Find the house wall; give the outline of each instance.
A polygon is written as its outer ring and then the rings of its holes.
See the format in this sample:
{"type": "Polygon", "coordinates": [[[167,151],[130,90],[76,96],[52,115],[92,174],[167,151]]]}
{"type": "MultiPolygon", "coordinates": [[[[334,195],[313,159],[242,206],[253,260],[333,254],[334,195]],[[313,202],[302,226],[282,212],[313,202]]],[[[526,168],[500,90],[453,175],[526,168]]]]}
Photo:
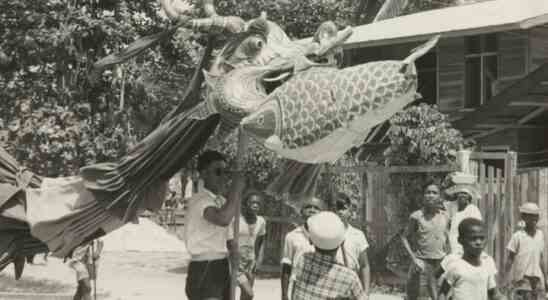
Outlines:
{"type": "Polygon", "coordinates": [[[530,70],[532,71],[537,68],[541,65],[548,62],[548,24],[543,26],[532,28],[529,32],[529,60],[530,70]]]}
{"type": "Polygon", "coordinates": [[[519,152],[519,144],[518,129],[508,129],[482,138],[475,139],[478,146],[508,146],[509,150],[519,152]]]}
{"type": "MultiPolygon", "coordinates": [[[[498,45],[498,52],[497,67],[498,77],[493,87],[495,95],[533,71],[541,65],[548,62],[548,25],[545,25],[526,30],[516,30],[497,33],[498,45]]],[[[437,88],[435,101],[442,112],[450,114],[466,114],[465,103],[465,84],[466,80],[465,67],[466,37],[457,37],[453,38],[441,38],[435,50],[437,57],[437,88]]],[[[518,152],[531,152],[543,150],[548,148],[547,129],[508,129],[483,138],[476,139],[477,144],[484,146],[504,145],[509,146],[511,150],[518,152]]],[[[347,50],[347,64],[353,65],[373,61],[404,58],[414,48],[421,43],[402,43],[384,46],[347,50]]],[[[519,162],[523,163],[533,160],[525,157],[520,157],[519,162]]],[[[421,76],[419,72],[419,86],[421,86],[421,76]]]]}

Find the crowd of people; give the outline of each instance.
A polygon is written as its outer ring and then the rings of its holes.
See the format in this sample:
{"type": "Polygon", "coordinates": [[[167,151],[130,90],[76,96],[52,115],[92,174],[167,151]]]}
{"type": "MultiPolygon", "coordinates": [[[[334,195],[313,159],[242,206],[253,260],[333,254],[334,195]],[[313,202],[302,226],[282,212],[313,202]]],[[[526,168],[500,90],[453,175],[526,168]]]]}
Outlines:
{"type": "MultiPolygon", "coordinates": [[[[455,300],[520,298],[525,299],[543,299],[547,282],[542,262],[544,247],[543,233],[537,227],[540,211],[535,203],[525,203],[519,208],[524,225],[515,232],[507,246],[508,258],[505,270],[498,271],[493,258],[484,251],[487,242],[486,231],[480,211],[474,203],[480,196],[472,185],[457,184],[444,192],[457,205],[456,213],[448,213],[439,185],[430,183],[425,186],[422,208],[412,213],[401,237],[402,244],[411,258],[406,288],[407,300],[419,299],[421,287],[421,277],[425,279],[428,296],[432,299],[451,299],[455,300]],[[512,287],[512,294],[502,293],[497,283],[512,287]]],[[[241,292],[241,299],[254,299],[253,287],[259,253],[266,231],[266,222],[258,213],[263,197],[261,193],[247,188],[243,172],[239,170],[228,172],[225,158],[220,152],[206,151],[199,157],[197,166],[201,179],[197,193],[188,199],[187,217],[185,225],[185,241],[191,257],[186,284],[186,293],[189,300],[229,299],[231,271],[237,272],[237,282],[241,292]],[[239,222],[239,249],[235,248],[231,223],[241,205],[241,216],[239,222]],[[232,265],[231,258],[234,253],[240,253],[239,265],[232,265]]],[[[350,224],[349,219],[352,214],[352,202],[347,195],[340,193],[335,196],[335,212],[326,210],[325,202],[315,197],[307,197],[300,200],[302,223],[285,236],[281,265],[281,288],[282,300],[342,299],[368,299],[370,291],[370,270],[367,253],[368,243],[364,233],[350,224]]]]}

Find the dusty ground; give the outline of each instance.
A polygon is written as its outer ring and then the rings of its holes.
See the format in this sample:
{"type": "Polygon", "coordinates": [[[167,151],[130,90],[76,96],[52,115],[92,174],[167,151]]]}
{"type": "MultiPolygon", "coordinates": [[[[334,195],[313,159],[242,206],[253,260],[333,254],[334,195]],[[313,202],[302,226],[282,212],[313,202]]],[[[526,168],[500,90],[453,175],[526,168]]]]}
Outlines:
{"type": "MultiPolygon", "coordinates": [[[[105,252],[99,265],[98,299],[113,300],[176,300],[186,299],[184,291],[186,271],[185,267],[186,262],[181,253],[167,252],[105,252]]],[[[31,282],[42,282],[46,280],[55,287],[56,295],[32,295],[37,292],[22,284],[11,289],[14,294],[0,294],[0,299],[69,299],[75,288],[75,280],[73,271],[66,266],[61,260],[53,258],[49,259],[47,264],[43,266],[41,257],[37,257],[35,261],[39,264],[26,266],[22,279],[31,282]],[[17,293],[27,293],[26,297],[17,295],[17,293]]],[[[261,279],[256,282],[256,300],[280,300],[279,279],[261,279]]],[[[2,274],[6,276],[0,277],[0,286],[5,285],[14,274],[10,265],[2,274]]],[[[398,300],[402,297],[375,294],[370,298],[374,300],[398,300]]],[[[51,293],[52,289],[45,289],[51,293]]]]}

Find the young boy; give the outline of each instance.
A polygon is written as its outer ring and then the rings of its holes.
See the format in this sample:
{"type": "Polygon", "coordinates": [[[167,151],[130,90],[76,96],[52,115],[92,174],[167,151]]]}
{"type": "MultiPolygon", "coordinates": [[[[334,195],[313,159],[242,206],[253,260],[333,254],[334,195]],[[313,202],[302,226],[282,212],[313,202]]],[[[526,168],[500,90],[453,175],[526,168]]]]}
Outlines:
{"type": "Polygon", "coordinates": [[[463,253],[461,257],[453,259],[446,267],[446,271],[443,277],[444,279],[439,292],[439,300],[445,300],[449,290],[452,288],[454,300],[500,300],[505,298],[496,287],[496,268],[493,258],[483,252],[485,245],[486,236],[483,222],[475,218],[465,218],[459,225],[459,241],[463,248],[463,253]]]}
{"type": "Polygon", "coordinates": [[[521,217],[525,224],[525,228],[521,229],[514,233],[507,247],[509,253],[506,268],[506,274],[510,275],[509,279],[512,286],[517,295],[521,296],[520,299],[544,299],[542,291],[546,288],[545,273],[543,263],[544,241],[543,232],[537,228],[537,223],[539,218],[540,208],[534,203],[529,202],[524,204],[519,208],[521,217]]]}
{"type": "Polygon", "coordinates": [[[410,217],[406,231],[402,236],[402,241],[412,260],[407,283],[407,300],[416,300],[420,293],[420,279],[421,275],[426,277],[430,298],[436,300],[437,298],[437,281],[435,276],[440,265],[442,258],[446,255],[446,251],[448,240],[448,234],[449,218],[446,212],[440,209],[440,189],[436,184],[430,183],[424,187],[424,202],[423,208],[412,213],[410,217]],[[416,243],[415,251],[413,251],[408,238],[412,238],[416,243]]]}

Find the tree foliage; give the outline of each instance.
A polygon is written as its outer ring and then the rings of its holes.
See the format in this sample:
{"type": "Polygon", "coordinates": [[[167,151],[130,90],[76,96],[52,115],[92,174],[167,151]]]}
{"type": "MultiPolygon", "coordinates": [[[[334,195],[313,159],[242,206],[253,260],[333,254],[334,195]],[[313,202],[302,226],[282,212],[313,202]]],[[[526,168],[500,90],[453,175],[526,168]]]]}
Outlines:
{"type": "Polygon", "coordinates": [[[53,0],[39,1],[5,0],[0,5],[0,90],[0,117],[7,136],[6,146],[22,162],[39,174],[51,176],[72,174],[84,164],[96,161],[113,160],[124,154],[128,146],[152,128],[165,112],[175,103],[178,90],[182,90],[194,62],[196,48],[191,44],[179,44],[169,40],[131,63],[103,72],[98,80],[90,81],[89,74],[92,64],[100,58],[126,45],[137,37],[159,31],[166,26],[166,20],[159,15],[159,6],[153,1],[132,1],[86,0],[75,1],[53,0]],[[179,87],[170,95],[154,93],[154,89],[165,91],[154,82],[160,80],[164,87],[178,81],[179,87]]]}
{"type": "MultiPolygon", "coordinates": [[[[173,37],[128,63],[104,72],[96,80],[90,80],[90,70],[95,61],[126,46],[139,37],[158,32],[168,26],[169,22],[162,14],[158,2],[145,0],[47,0],[41,1],[5,0],[0,3],[0,110],[0,123],[5,136],[4,146],[22,162],[39,174],[50,176],[74,174],[82,165],[98,161],[114,160],[124,154],[130,146],[154,128],[165,113],[178,103],[202,49],[193,32],[182,29],[173,37]]],[[[215,2],[220,15],[238,15],[246,19],[257,17],[261,11],[266,11],[269,18],[282,26],[292,38],[309,37],[324,20],[334,20],[339,26],[356,25],[366,20],[360,17],[365,7],[363,1],[349,1],[316,0],[310,1],[283,0],[246,0],[242,1],[220,0],[215,2]]],[[[269,154],[258,149],[250,161],[259,181],[266,182],[272,177],[262,170],[275,167],[269,154]]]]}
{"type": "Polygon", "coordinates": [[[403,111],[396,114],[390,121],[391,127],[390,126],[388,137],[390,141],[390,145],[385,154],[386,164],[391,165],[441,165],[450,163],[455,161],[457,152],[463,144],[463,138],[460,132],[452,127],[447,115],[440,113],[436,106],[432,106],[423,103],[417,106],[413,106],[403,111]]]}

